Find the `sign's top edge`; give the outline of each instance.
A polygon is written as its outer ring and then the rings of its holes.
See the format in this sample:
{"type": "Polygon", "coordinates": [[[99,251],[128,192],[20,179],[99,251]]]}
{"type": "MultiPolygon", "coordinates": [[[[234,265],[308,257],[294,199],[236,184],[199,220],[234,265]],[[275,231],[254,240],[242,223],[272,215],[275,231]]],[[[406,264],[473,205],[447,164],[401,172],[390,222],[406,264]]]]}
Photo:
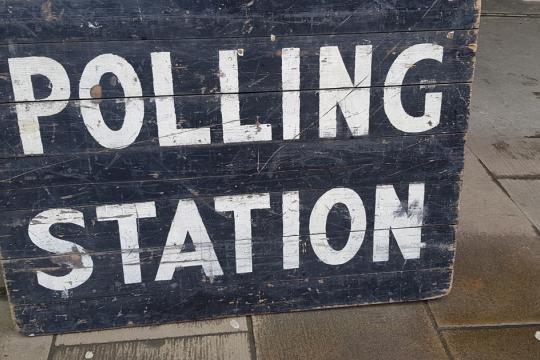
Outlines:
{"type": "Polygon", "coordinates": [[[41,4],[16,0],[5,2],[0,9],[0,44],[87,41],[211,38],[229,38],[242,37],[335,34],[465,29],[478,28],[479,6],[477,0],[443,0],[435,2],[420,0],[401,1],[397,7],[394,0],[382,0],[375,3],[349,0],[317,1],[298,0],[294,1],[248,1],[228,2],[207,0],[203,1],[188,1],[180,0],[173,4],[169,1],[161,0],[122,1],[118,0],[107,0],[97,6],[89,1],[65,1],[51,0],[41,4]]]}

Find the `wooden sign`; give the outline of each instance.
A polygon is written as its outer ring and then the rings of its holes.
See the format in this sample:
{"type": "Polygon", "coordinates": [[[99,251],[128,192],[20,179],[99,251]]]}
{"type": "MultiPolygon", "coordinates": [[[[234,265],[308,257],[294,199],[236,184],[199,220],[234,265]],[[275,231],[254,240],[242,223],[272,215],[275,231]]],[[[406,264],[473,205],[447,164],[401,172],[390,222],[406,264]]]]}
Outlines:
{"type": "Polygon", "coordinates": [[[226,316],[425,299],[445,295],[451,286],[457,212],[478,22],[479,7],[473,0],[396,1],[174,1],[155,0],[59,1],[32,2],[13,0],[0,7],[0,120],[1,126],[0,159],[0,248],[13,315],[22,333],[32,335],[226,316]]]}

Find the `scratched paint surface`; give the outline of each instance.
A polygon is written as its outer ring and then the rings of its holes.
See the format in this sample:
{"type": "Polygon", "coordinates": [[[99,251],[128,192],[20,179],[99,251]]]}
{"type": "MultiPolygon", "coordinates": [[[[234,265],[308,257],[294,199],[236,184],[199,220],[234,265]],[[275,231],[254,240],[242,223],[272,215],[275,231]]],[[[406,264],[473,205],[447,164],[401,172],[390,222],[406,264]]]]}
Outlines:
{"type": "Polygon", "coordinates": [[[344,0],[306,2],[252,1],[225,3],[214,1],[103,1],[96,7],[85,1],[47,1],[38,5],[15,0],[0,7],[0,14],[9,14],[9,20],[0,20],[0,33],[9,45],[0,45],[0,201],[4,206],[0,222],[0,253],[15,321],[23,334],[33,335],[246,314],[425,299],[446,295],[451,285],[458,203],[475,52],[479,5],[472,1],[381,1],[376,4],[344,0]]]}

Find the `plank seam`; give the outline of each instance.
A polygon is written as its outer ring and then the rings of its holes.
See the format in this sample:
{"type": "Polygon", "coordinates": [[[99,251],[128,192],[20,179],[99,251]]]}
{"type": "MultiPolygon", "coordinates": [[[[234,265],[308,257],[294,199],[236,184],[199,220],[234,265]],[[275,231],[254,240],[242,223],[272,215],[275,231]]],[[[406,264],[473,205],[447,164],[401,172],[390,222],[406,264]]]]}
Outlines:
{"type": "MultiPolygon", "coordinates": [[[[206,97],[216,97],[226,95],[258,95],[271,94],[294,93],[298,92],[301,93],[318,92],[322,90],[349,90],[352,92],[358,89],[372,89],[394,88],[423,87],[427,88],[434,87],[448,87],[458,85],[472,85],[472,78],[466,81],[434,82],[416,82],[399,85],[393,85],[389,86],[381,85],[361,86],[334,88],[306,88],[298,90],[269,90],[253,91],[229,92],[225,93],[219,92],[201,94],[199,93],[184,93],[164,95],[152,95],[117,97],[75,98],[48,100],[20,101],[4,101],[0,100],[0,107],[19,104],[46,103],[64,102],[66,101],[74,103],[84,101],[113,100],[136,99],[141,99],[146,100],[163,98],[206,97]]],[[[358,84],[363,83],[361,80],[358,84]]],[[[0,118],[0,123],[3,121],[0,118]]]]}
{"type": "MultiPolygon", "coordinates": [[[[323,36],[356,35],[388,34],[397,33],[416,33],[437,32],[460,31],[470,31],[474,32],[480,30],[476,20],[480,17],[476,15],[473,27],[467,28],[448,28],[426,29],[415,29],[413,24],[409,29],[405,30],[367,32],[354,32],[312,33],[288,35],[289,34],[275,34],[276,37],[290,39],[296,37],[301,38],[323,36]]],[[[8,43],[0,42],[0,47],[16,46],[21,45],[29,45],[42,44],[46,45],[65,44],[90,43],[104,43],[123,42],[130,43],[135,41],[139,42],[166,41],[180,40],[177,38],[160,38],[140,38],[131,40],[127,39],[120,39],[98,40],[84,39],[56,41],[32,42],[24,42],[8,43]]],[[[265,39],[271,36],[273,34],[269,34],[264,36],[242,36],[220,37],[189,37],[179,39],[181,40],[209,40],[214,39],[227,40],[250,39],[265,39]]]]}

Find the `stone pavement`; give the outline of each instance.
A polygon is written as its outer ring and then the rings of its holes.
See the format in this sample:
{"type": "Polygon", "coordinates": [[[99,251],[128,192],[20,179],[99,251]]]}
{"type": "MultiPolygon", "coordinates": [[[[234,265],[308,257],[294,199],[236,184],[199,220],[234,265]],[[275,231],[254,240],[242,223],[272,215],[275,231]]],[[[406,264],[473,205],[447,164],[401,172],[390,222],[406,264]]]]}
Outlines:
{"type": "Polygon", "coordinates": [[[436,300],[404,304],[355,307],[330,310],[235,318],[152,327],[102,331],[89,333],[27,338],[18,335],[12,330],[7,301],[0,289],[0,360],[106,359],[333,359],[540,359],[540,189],[540,1],[502,0],[485,0],[474,89],[470,133],[468,137],[453,289],[448,296],[436,300]]]}

